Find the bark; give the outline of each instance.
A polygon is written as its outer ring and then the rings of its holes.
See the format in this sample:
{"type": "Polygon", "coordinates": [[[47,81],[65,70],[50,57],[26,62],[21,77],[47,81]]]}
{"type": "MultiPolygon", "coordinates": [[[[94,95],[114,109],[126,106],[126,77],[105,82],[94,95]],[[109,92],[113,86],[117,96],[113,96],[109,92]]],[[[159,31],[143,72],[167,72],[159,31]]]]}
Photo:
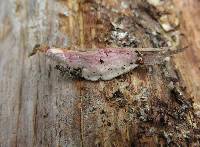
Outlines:
{"type": "Polygon", "coordinates": [[[200,136],[198,110],[194,111],[194,107],[198,109],[199,86],[200,82],[198,64],[199,60],[198,49],[198,34],[198,22],[189,17],[199,12],[199,1],[195,0],[191,2],[185,1],[173,3],[169,0],[160,2],[151,0],[146,1],[142,0],[69,0],[26,0],[0,0],[0,6],[1,10],[0,17],[0,137],[0,146],[98,146],[146,146],[169,145],[198,146],[200,136]],[[180,46],[179,19],[178,12],[174,4],[183,10],[183,24],[182,29],[189,38],[189,42],[194,42],[194,46],[180,55],[175,56],[175,62],[167,61],[161,64],[152,66],[142,66],[131,72],[109,81],[102,81],[94,82],[78,79],[68,79],[61,76],[55,68],[56,62],[47,58],[42,54],[37,54],[32,57],[27,57],[36,44],[44,44],[80,50],[87,50],[104,47],[149,47],[180,46]],[[185,11],[186,7],[190,11],[185,11]],[[186,6],[182,5],[186,2],[186,6]]]}

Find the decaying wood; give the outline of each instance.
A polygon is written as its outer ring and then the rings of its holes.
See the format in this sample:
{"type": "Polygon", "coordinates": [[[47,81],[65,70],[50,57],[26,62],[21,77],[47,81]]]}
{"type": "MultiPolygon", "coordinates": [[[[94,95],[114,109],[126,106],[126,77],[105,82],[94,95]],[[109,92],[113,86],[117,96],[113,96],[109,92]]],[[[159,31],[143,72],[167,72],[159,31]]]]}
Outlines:
{"type": "Polygon", "coordinates": [[[200,50],[199,38],[200,34],[200,24],[199,26],[200,20],[200,2],[197,0],[191,0],[193,1],[186,0],[182,1],[176,0],[174,0],[174,3],[181,13],[181,31],[183,34],[183,38],[182,45],[189,44],[190,46],[184,53],[176,56],[175,61],[177,67],[180,71],[186,87],[187,87],[187,91],[194,97],[194,101],[195,109],[197,109],[199,115],[200,109],[200,105],[199,101],[200,93],[200,67],[199,69],[200,62],[200,58],[199,54],[200,50]]]}
{"type": "MultiPolygon", "coordinates": [[[[28,56],[36,44],[47,44],[51,46],[74,48],[74,46],[84,49],[93,48],[116,47],[127,47],[131,48],[138,47],[162,47],[171,46],[178,47],[180,38],[179,25],[179,16],[176,9],[173,5],[170,0],[162,1],[146,0],[79,0],[60,0],[56,1],[52,0],[29,0],[25,1],[21,0],[0,0],[0,6],[1,10],[0,17],[0,134],[0,142],[1,146],[94,146],[143,146],[172,145],[199,145],[199,121],[194,112],[191,96],[183,86],[182,79],[186,78],[184,69],[179,69],[181,74],[177,74],[174,64],[168,59],[161,65],[141,67],[129,73],[109,81],[89,82],[91,81],[65,79],[54,68],[57,64],[40,53],[30,59],[28,56]]],[[[194,91],[196,85],[190,84],[189,80],[185,80],[188,85],[192,86],[194,91]]],[[[179,57],[177,63],[181,63],[186,58],[179,57]]],[[[189,68],[189,64],[184,64],[189,68]]],[[[196,97],[195,102],[198,101],[196,97]]]]}

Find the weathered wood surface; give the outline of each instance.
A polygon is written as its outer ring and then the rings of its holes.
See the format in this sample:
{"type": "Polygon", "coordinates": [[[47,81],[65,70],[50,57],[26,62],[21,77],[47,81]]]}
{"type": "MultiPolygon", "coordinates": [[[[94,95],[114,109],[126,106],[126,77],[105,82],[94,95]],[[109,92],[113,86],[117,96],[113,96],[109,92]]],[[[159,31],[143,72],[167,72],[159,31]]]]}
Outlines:
{"type": "MultiPolygon", "coordinates": [[[[0,0],[0,48],[0,146],[7,146],[82,146],[143,146],[145,145],[154,146],[158,144],[193,144],[199,140],[192,140],[199,135],[197,131],[198,124],[191,111],[183,113],[184,119],[180,118],[176,118],[176,113],[170,110],[182,110],[180,105],[175,102],[170,96],[169,90],[167,87],[168,82],[162,75],[162,68],[158,66],[152,67],[153,71],[147,68],[140,68],[130,73],[113,80],[105,82],[92,82],[79,80],[65,79],[53,68],[57,64],[40,53],[28,59],[28,55],[36,44],[45,44],[63,47],[76,45],[82,48],[90,48],[110,46],[147,47],[153,46],[157,47],[167,45],[168,40],[167,33],[154,34],[151,32],[161,30],[160,25],[156,20],[158,19],[153,10],[149,11],[145,4],[139,0],[104,0],[95,2],[91,0],[80,1],[76,0],[67,1],[61,0],[56,1],[52,0],[8,0],[0,0]],[[120,35],[125,35],[124,39],[119,39],[120,35]],[[169,117],[166,113],[173,114],[169,117]]],[[[193,51],[188,51],[185,55],[180,55],[177,62],[187,86],[189,86],[195,98],[195,102],[198,102],[199,91],[197,90],[200,82],[196,66],[199,58],[198,54],[195,54],[195,62],[193,59],[193,51]],[[190,61],[195,63],[195,72],[189,73],[186,69],[191,69],[190,61]],[[189,58],[189,62],[182,67],[182,62],[189,58]]],[[[188,3],[187,7],[192,10],[194,5],[188,0],[184,0],[188,3]]],[[[185,20],[186,28],[190,28],[190,25],[185,20]]],[[[189,11],[182,14],[190,16],[189,11]]],[[[195,21],[188,17],[190,23],[195,21]]],[[[199,2],[194,0],[194,3],[199,4],[199,2]]],[[[192,27],[192,32],[197,32],[192,27]]],[[[194,51],[198,52],[196,47],[194,51]]],[[[196,10],[200,9],[196,6],[196,10]]]]}
{"type": "Polygon", "coordinates": [[[185,82],[186,86],[188,90],[194,98],[194,102],[196,103],[196,109],[197,107],[200,111],[200,100],[199,101],[200,95],[200,54],[200,25],[200,1],[196,0],[184,0],[178,1],[180,0],[174,0],[174,2],[177,8],[181,13],[181,31],[183,34],[183,40],[182,45],[185,46],[189,45],[189,48],[182,54],[176,56],[175,61],[177,65],[177,67],[180,71],[183,79],[185,82]]]}

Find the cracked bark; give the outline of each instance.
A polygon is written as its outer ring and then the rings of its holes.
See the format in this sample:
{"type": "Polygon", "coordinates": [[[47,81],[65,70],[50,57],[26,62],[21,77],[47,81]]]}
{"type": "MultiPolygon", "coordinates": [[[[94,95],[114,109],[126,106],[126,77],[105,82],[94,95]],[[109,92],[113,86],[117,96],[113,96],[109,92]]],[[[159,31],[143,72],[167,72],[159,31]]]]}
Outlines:
{"type": "Polygon", "coordinates": [[[197,24],[199,8],[199,1],[195,0],[191,1],[187,0],[180,1],[176,0],[172,4],[170,0],[162,1],[164,5],[154,6],[156,1],[148,0],[151,4],[142,0],[71,0],[48,1],[30,0],[25,1],[21,0],[1,0],[0,5],[1,9],[0,20],[0,140],[0,146],[145,146],[168,145],[199,146],[199,106],[198,102],[199,92],[199,75],[198,64],[199,54],[195,54],[199,51],[198,40],[199,33],[197,24]],[[39,54],[28,59],[28,55],[36,44],[45,44],[74,49],[74,47],[88,50],[103,47],[160,47],[179,44],[179,19],[176,7],[173,8],[174,4],[183,12],[180,23],[182,32],[188,37],[189,42],[194,42],[193,48],[175,56],[173,61],[154,66],[140,67],[129,73],[109,81],[93,82],[80,80],[64,79],[54,68],[56,63],[39,54]],[[193,14],[197,19],[191,19],[193,14]],[[194,103],[190,102],[193,96],[194,103]]]}

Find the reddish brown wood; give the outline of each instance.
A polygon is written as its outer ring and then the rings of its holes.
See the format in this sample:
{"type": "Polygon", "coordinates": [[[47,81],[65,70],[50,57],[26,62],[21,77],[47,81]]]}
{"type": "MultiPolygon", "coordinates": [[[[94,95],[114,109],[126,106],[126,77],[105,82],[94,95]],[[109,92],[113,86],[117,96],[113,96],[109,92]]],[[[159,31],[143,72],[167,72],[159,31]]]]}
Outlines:
{"type": "Polygon", "coordinates": [[[186,84],[186,86],[188,90],[194,98],[194,100],[199,106],[200,88],[200,55],[199,57],[200,51],[200,39],[199,41],[200,35],[200,1],[196,0],[184,0],[178,1],[180,0],[174,0],[174,3],[180,12],[181,14],[181,32],[185,35],[181,38],[183,38],[182,46],[187,45],[189,45],[188,49],[183,53],[179,55],[178,54],[175,60],[177,66],[180,71],[183,78],[186,84]]]}
{"type": "MultiPolygon", "coordinates": [[[[164,66],[158,65],[150,67],[142,67],[120,77],[109,81],[92,82],[83,80],[78,80],[66,79],[59,75],[59,72],[54,69],[56,62],[47,58],[41,54],[37,54],[29,59],[28,55],[36,44],[44,44],[72,48],[76,47],[85,49],[108,46],[109,47],[123,46],[130,47],[158,47],[165,46],[169,43],[173,44],[170,34],[162,29],[160,23],[160,14],[173,14],[169,17],[176,18],[176,11],[170,7],[171,5],[170,0],[166,0],[167,4],[160,8],[152,6],[141,0],[60,0],[56,1],[52,0],[29,0],[25,1],[21,0],[0,0],[0,36],[0,146],[10,147],[15,146],[25,147],[38,146],[120,146],[145,146],[184,145],[198,146],[199,132],[199,122],[195,116],[190,101],[190,96],[183,90],[183,97],[174,89],[170,89],[170,80],[178,80],[177,89],[181,88],[183,82],[176,78],[173,65],[170,63],[164,66]]],[[[187,89],[192,92],[195,97],[195,102],[197,102],[199,80],[197,66],[199,56],[187,50],[187,55],[180,55],[176,61],[177,65],[184,80],[186,81],[187,89]],[[196,67],[190,68],[190,62],[196,67]],[[188,57],[189,61],[185,62],[188,57]]],[[[190,11],[184,11],[183,14],[189,21],[184,22],[187,33],[193,36],[197,47],[198,42],[198,32],[194,29],[198,28],[198,24],[188,16],[200,17],[193,15],[200,11],[196,6],[194,11],[191,9],[200,2],[194,0],[194,4],[188,1],[188,5],[182,7],[181,2],[177,3],[180,8],[190,8],[190,11]]],[[[193,51],[197,54],[198,50],[194,47],[193,51]]]]}

